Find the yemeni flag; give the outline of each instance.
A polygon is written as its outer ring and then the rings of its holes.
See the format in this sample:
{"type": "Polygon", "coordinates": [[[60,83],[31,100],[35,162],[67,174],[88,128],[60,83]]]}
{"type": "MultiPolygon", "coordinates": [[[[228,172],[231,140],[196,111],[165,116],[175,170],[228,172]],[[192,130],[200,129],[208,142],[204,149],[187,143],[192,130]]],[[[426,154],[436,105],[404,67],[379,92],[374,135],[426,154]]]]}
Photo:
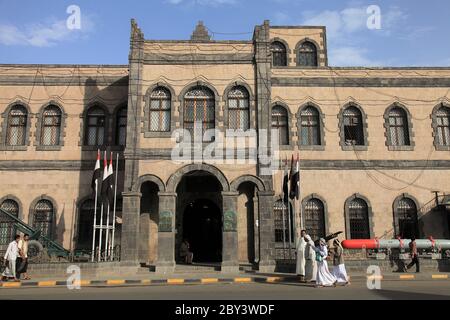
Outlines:
{"type": "Polygon", "coordinates": [[[97,158],[94,170],[92,179],[91,186],[94,192],[95,192],[98,190],[98,186],[99,180],[101,177],[100,158],[100,150],[98,150],[97,158]]]}
{"type": "Polygon", "coordinates": [[[108,182],[107,193],[107,198],[111,206],[114,200],[114,194],[113,179],[114,175],[113,166],[113,153],[111,153],[111,157],[110,162],[108,168],[108,179],[107,184],[108,182]]]}
{"type": "Polygon", "coordinates": [[[103,175],[103,179],[101,189],[101,198],[104,204],[107,201],[109,180],[109,175],[107,159],[106,151],[105,150],[104,164],[103,175]]]}
{"type": "Polygon", "coordinates": [[[299,183],[300,183],[299,162],[299,155],[297,155],[297,161],[296,159],[295,169],[294,166],[294,158],[292,155],[291,170],[291,179],[290,177],[291,183],[290,193],[289,195],[292,200],[295,199],[299,200],[299,194],[300,188],[299,183]]]}
{"type": "Polygon", "coordinates": [[[288,161],[286,158],[286,160],[284,163],[284,172],[282,188],[283,196],[283,202],[286,203],[288,202],[289,196],[289,185],[288,187],[289,181],[289,174],[288,165],[288,161]]]}

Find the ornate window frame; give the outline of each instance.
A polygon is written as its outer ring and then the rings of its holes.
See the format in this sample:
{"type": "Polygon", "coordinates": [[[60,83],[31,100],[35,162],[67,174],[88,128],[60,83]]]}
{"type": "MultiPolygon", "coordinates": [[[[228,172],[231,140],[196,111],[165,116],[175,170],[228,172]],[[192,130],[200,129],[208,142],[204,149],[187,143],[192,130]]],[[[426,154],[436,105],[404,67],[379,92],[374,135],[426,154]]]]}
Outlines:
{"type": "Polygon", "coordinates": [[[171,138],[172,134],[176,127],[176,123],[178,122],[178,117],[175,117],[175,106],[178,101],[177,97],[173,88],[168,84],[164,82],[159,82],[152,85],[148,88],[144,97],[144,116],[142,120],[142,124],[141,133],[143,133],[145,138],[171,138]],[[150,124],[149,117],[150,119],[150,106],[151,94],[156,88],[161,87],[169,91],[171,96],[170,115],[171,116],[170,123],[170,127],[169,131],[163,132],[151,131],[149,130],[150,124]]]}
{"type": "Polygon", "coordinates": [[[298,147],[301,150],[324,151],[326,144],[325,139],[324,120],[325,116],[322,111],[320,107],[316,104],[311,102],[308,102],[299,107],[297,114],[296,112],[297,126],[298,147]],[[318,145],[301,145],[301,115],[302,111],[308,107],[312,107],[316,109],[318,113],[319,117],[319,124],[320,144],[318,145]]]}
{"type": "Polygon", "coordinates": [[[2,203],[7,200],[11,200],[15,201],[18,205],[18,211],[19,209],[18,215],[18,219],[23,220],[24,216],[23,205],[19,198],[11,194],[9,194],[1,198],[0,199],[0,207],[2,203]]]}
{"type": "Polygon", "coordinates": [[[374,237],[373,213],[372,207],[370,202],[369,199],[362,195],[358,193],[353,194],[353,195],[346,199],[344,206],[345,224],[345,234],[347,239],[351,239],[350,220],[349,213],[349,209],[351,201],[358,198],[363,200],[367,203],[368,217],[369,231],[369,235],[371,239],[374,237]]]}
{"type": "Polygon", "coordinates": [[[338,115],[340,144],[342,151],[367,151],[369,146],[368,135],[368,129],[367,116],[362,107],[358,104],[353,102],[349,102],[342,106],[340,111],[338,115]],[[344,111],[351,107],[355,107],[361,112],[362,120],[363,131],[364,145],[352,145],[350,146],[345,144],[344,121],[344,111]]]}
{"type": "Polygon", "coordinates": [[[250,87],[247,83],[239,81],[235,81],[227,86],[223,93],[222,100],[225,105],[223,116],[223,121],[225,129],[229,129],[229,102],[228,95],[231,90],[236,87],[242,87],[246,89],[248,94],[249,104],[249,129],[256,129],[256,107],[255,98],[252,91],[250,87]]]}
{"type": "Polygon", "coordinates": [[[80,132],[79,137],[80,135],[79,145],[83,151],[94,151],[110,146],[109,136],[110,137],[109,131],[111,127],[110,120],[111,122],[111,115],[107,107],[101,102],[96,101],[91,103],[86,106],[83,112],[80,116],[81,119],[80,124],[80,132]],[[103,146],[90,146],[85,144],[86,131],[88,122],[87,121],[87,117],[90,109],[98,107],[104,111],[105,115],[104,141],[103,146]]]}
{"type": "Polygon", "coordinates": [[[118,130],[119,130],[117,123],[119,111],[125,108],[127,117],[127,123],[126,132],[128,135],[128,106],[127,102],[124,102],[117,105],[114,110],[112,118],[113,119],[112,128],[112,136],[113,140],[111,144],[111,150],[117,151],[121,151],[125,149],[126,145],[126,140],[124,146],[119,145],[117,139],[118,130]]]}
{"type": "Polygon", "coordinates": [[[28,104],[20,100],[18,100],[9,104],[1,116],[3,119],[1,127],[1,138],[0,151],[26,151],[30,145],[31,120],[34,116],[28,104]],[[8,126],[10,111],[16,106],[21,106],[25,108],[27,112],[27,120],[25,132],[25,145],[21,146],[10,146],[6,144],[8,126]]]}
{"type": "Polygon", "coordinates": [[[386,109],[383,118],[384,116],[385,140],[385,144],[389,151],[414,151],[415,144],[414,140],[414,136],[412,118],[410,113],[407,107],[402,104],[395,102],[386,109]],[[389,117],[390,111],[395,108],[400,108],[405,112],[406,116],[406,125],[408,126],[407,131],[409,138],[409,145],[397,146],[392,145],[391,137],[389,133],[390,128],[389,117]]]}
{"type": "Polygon", "coordinates": [[[310,38],[306,37],[298,42],[295,47],[295,65],[298,67],[310,69],[320,68],[319,67],[327,62],[324,59],[320,58],[321,54],[325,54],[325,51],[321,49],[320,45],[314,40],[310,38]],[[301,46],[304,42],[309,42],[313,44],[315,46],[316,52],[317,65],[315,66],[303,66],[299,65],[299,50],[301,46]]]}
{"type": "Polygon", "coordinates": [[[36,151],[60,151],[64,145],[64,139],[66,136],[65,130],[67,123],[67,118],[68,116],[61,104],[53,100],[43,105],[37,115],[37,121],[35,127],[36,127],[35,140],[34,144],[36,147],[36,151]],[[60,134],[59,140],[59,144],[54,146],[47,146],[41,145],[41,137],[43,126],[43,114],[47,107],[51,107],[49,106],[54,106],[59,108],[61,113],[60,134]]]}
{"type": "Polygon", "coordinates": [[[273,61],[272,50],[271,53],[271,67],[274,68],[285,68],[289,66],[292,62],[292,58],[290,58],[292,51],[289,47],[288,43],[285,40],[278,37],[275,37],[271,39],[270,40],[269,48],[271,49],[271,45],[275,42],[279,42],[284,45],[286,53],[286,66],[275,66],[273,65],[273,61]]]}
{"type": "Polygon", "coordinates": [[[50,237],[51,239],[55,239],[57,222],[56,223],[58,210],[57,203],[53,198],[49,196],[44,194],[34,199],[31,203],[29,208],[28,223],[28,224],[32,226],[34,222],[35,207],[40,201],[44,200],[48,201],[52,204],[53,208],[53,214],[51,228],[50,237]]]}
{"type": "Polygon", "coordinates": [[[450,145],[448,146],[440,145],[438,141],[437,130],[437,118],[436,114],[439,109],[443,107],[450,109],[450,104],[446,102],[441,102],[433,108],[433,110],[430,116],[432,124],[432,130],[433,142],[436,151],[450,151],[450,145]]]}
{"type": "Polygon", "coordinates": [[[398,220],[398,211],[397,209],[399,201],[405,198],[407,198],[413,201],[416,207],[417,221],[417,227],[418,235],[422,237],[423,233],[420,227],[420,219],[419,215],[421,206],[417,199],[413,196],[407,193],[403,193],[395,198],[392,205],[393,215],[393,220],[394,236],[398,236],[399,234],[399,226],[397,222],[398,220]]]}
{"type": "MultiPolygon", "coordinates": [[[[305,212],[307,203],[311,200],[316,199],[322,202],[323,207],[324,219],[324,225],[325,233],[327,234],[331,233],[329,228],[330,224],[329,222],[328,207],[327,203],[323,197],[315,193],[314,193],[302,199],[302,212],[305,212]]],[[[303,221],[304,223],[307,221],[303,221]]]]}
{"type": "Polygon", "coordinates": [[[293,136],[294,138],[295,134],[294,128],[297,126],[291,124],[293,120],[294,117],[288,105],[280,101],[276,101],[278,102],[273,102],[270,107],[270,130],[272,130],[272,111],[274,107],[279,106],[285,108],[287,112],[288,120],[288,124],[287,122],[288,128],[288,145],[279,145],[280,150],[293,150],[295,145],[293,141],[293,136]]]}

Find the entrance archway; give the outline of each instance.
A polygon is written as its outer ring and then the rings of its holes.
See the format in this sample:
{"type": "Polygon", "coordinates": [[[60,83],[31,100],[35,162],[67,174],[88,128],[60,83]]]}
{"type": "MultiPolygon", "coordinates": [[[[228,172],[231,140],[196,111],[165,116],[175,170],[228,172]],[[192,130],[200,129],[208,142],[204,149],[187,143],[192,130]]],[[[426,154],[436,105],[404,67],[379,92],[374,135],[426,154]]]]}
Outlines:
{"type": "Polygon", "coordinates": [[[189,241],[194,258],[193,262],[221,262],[222,253],[222,221],[220,209],[211,200],[203,199],[198,199],[188,204],[185,209],[183,223],[183,238],[189,241]]]}

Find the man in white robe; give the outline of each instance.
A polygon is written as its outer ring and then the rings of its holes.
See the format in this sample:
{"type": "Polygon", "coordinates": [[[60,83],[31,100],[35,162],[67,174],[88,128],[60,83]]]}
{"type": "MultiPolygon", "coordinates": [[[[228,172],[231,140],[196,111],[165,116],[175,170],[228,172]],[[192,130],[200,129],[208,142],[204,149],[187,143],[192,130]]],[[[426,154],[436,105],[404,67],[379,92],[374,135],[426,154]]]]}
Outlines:
{"type": "Polygon", "coordinates": [[[300,277],[300,281],[304,282],[305,278],[305,269],[306,259],[305,254],[306,244],[307,244],[305,239],[306,231],[302,229],[301,234],[301,235],[297,243],[296,254],[297,252],[296,263],[296,274],[300,277]]]}
{"type": "Polygon", "coordinates": [[[320,244],[318,248],[316,246],[317,260],[316,258],[318,266],[317,270],[316,287],[323,287],[336,286],[337,280],[335,276],[331,274],[328,268],[327,258],[328,256],[328,250],[327,245],[325,239],[321,238],[320,240],[320,244]]]}
{"type": "Polygon", "coordinates": [[[2,280],[6,280],[6,281],[11,278],[13,278],[17,283],[19,280],[16,276],[16,261],[19,254],[18,243],[20,239],[20,235],[16,235],[14,241],[13,241],[9,244],[6,252],[4,258],[7,263],[4,273],[2,275],[2,280]]]}
{"type": "Polygon", "coordinates": [[[309,234],[304,237],[307,244],[306,243],[305,256],[306,260],[305,267],[305,281],[308,282],[314,282],[316,281],[317,269],[316,254],[315,247],[314,243],[311,238],[309,234]]]}

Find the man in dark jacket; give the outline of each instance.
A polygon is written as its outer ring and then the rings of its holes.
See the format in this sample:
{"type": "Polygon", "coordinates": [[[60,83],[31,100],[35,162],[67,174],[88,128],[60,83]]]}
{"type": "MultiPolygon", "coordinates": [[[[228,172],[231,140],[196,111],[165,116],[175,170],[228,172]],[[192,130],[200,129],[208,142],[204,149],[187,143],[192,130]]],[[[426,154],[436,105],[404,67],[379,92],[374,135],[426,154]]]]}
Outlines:
{"type": "Polygon", "coordinates": [[[420,266],[419,261],[417,247],[415,239],[416,240],[414,237],[410,240],[412,241],[409,243],[410,252],[412,260],[412,262],[407,266],[407,270],[411,268],[415,265],[416,265],[416,273],[419,273],[420,271],[420,266]]]}

